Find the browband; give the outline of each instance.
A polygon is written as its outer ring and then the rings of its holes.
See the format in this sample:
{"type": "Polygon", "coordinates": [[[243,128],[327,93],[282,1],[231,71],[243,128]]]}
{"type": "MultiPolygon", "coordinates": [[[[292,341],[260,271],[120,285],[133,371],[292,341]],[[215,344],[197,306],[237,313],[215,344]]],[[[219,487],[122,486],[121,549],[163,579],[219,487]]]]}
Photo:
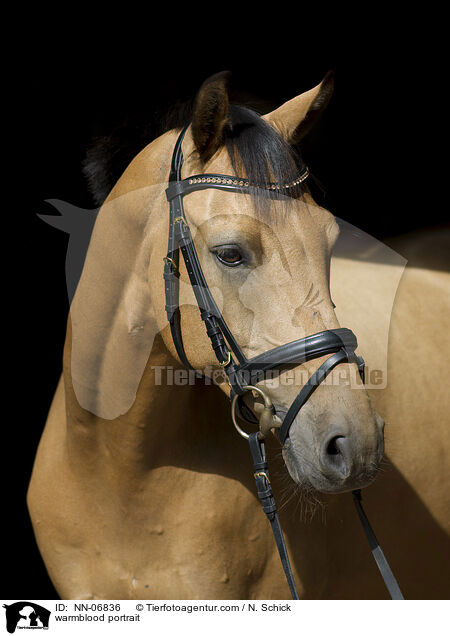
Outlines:
{"type": "Polygon", "coordinates": [[[293,182],[286,184],[282,184],[270,183],[266,185],[253,185],[246,179],[227,175],[211,173],[207,173],[190,177],[183,180],[170,183],[166,191],[167,200],[170,201],[177,196],[181,195],[183,196],[194,191],[206,189],[211,187],[230,192],[249,193],[252,188],[263,190],[285,195],[295,192],[295,188],[308,178],[309,174],[309,169],[305,166],[293,182]]]}

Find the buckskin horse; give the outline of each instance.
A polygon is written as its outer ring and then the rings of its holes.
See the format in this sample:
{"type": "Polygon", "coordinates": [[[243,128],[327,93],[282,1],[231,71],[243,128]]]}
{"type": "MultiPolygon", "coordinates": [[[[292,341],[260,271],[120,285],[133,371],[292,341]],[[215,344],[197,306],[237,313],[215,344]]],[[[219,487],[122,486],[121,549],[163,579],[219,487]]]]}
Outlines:
{"type": "Polygon", "coordinates": [[[400,282],[390,322],[387,386],[365,390],[358,374],[355,333],[367,365],[378,368],[376,301],[397,274],[394,267],[336,259],[330,274],[331,254],[340,230],[332,214],[315,203],[308,188],[307,170],[294,150],[328,102],[332,89],[332,77],[261,117],[249,109],[229,103],[226,73],[207,79],[196,96],[191,121],[158,137],[138,154],[116,184],[98,214],[80,280],[70,309],[62,373],[38,450],[28,494],[28,504],[37,541],[51,578],[62,598],[109,599],[289,598],[289,593],[270,528],[257,497],[248,447],[231,423],[229,397],[233,398],[235,421],[240,428],[265,415],[265,439],[275,500],[284,500],[279,512],[300,599],[375,599],[388,597],[356,517],[349,491],[364,488],[364,500],[388,559],[406,598],[444,598],[449,590],[443,560],[448,553],[448,504],[443,486],[448,470],[448,396],[445,391],[443,320],[448,310],[449,274],[421,266],[422,251],[439,254],[444,238],[442,233],[392,244],[411,261],[400,282]],[[248,361],[275,360],[272,352],[311,347],[316,333],[327,344],[335,333],[348,340],[349,351],[334,362],[318,349],[286,366],[307,374],[300,382],[282,382],[288,370],[279,368],[278,383],[251,374],[254,390],[246,390],[241,373],[248,361]],[[325,364],[327,372],[303,400],[301,391],[325,364]],[[363,289],[368,267],[379,291],[378,296],[363,289]],[[275,435],[290,418],[281,449],[275,435]],[[319,513],[301,516],[298,508],[309,504],[319,513]],[[220,372],[227,381],[211,382],[220,372]]]}

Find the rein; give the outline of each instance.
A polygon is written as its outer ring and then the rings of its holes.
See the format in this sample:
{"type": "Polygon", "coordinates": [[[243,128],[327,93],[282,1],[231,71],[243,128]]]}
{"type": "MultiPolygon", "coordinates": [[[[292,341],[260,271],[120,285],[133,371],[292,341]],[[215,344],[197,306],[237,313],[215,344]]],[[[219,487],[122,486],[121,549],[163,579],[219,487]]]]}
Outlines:
{"type": "MultiPolygon", "coordinates": [[[[246,178],[217,174],[203,174],[181,179],[183,156],[181,146],[187,127],[180,134],[175,145],[166,195],[170,205],[168,246],[164,269],[166,311],[174,344],[179,358],[186,368],[195,371],[189,362],[183,346],[179,300],[179,260],[181,251],[206,331],[220,366],[224,369],[230,385],[231,415],[237,431],[248,440],[253,460],[256,490],[264,511],[270,522],[287,581],[294,601],[299,599],[272,491],[266,457],[264,439],[271,430],[276,430],[280,443],[284,445],[297,414],[318,386],[337,365],[346,362],[356,364],[364,384],[364,359],[356,354],[357,339],[351,330],[344,328],[323,331],[282,345],[249,359],[244,355],[217,306],[206,281],[184,211],[183,197],[191,192],[211,188],[247,194],[254,188],[267,190],[274,196],[296,196],[302,183],[308,178],[309,171],[305,166],[295,180],[287,184],[270,184],[263,186],[249,183],[246,178]],[[266,378],[268,373],[299,365],[325,355],[331,355],[313,374],[299,392],[282,421],[276,414],[272,401],[256,384],[266,378]],[[241,400],[249,390],[263,398],[264,408],[257,420],[241,400]],[[236,417],[239,413],[240,419],[259,425],[259,432],[248,434],[239,427],[236,417]]],[[[392,599],[403,599],[400,589],[362,508],[360,489],[352,492],[356,508],[375,560],[392,599]]]]}

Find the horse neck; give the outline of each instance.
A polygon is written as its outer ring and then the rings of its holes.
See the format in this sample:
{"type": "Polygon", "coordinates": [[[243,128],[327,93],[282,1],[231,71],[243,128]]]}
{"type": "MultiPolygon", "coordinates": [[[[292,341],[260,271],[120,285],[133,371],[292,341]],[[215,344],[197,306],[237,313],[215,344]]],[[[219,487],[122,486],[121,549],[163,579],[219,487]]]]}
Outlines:
{"type": "Polygon", "coordinates": [[[131,409],[114,419],[108,420],[84,409],[77,400],[71,380],[70,345],[66,343],[65,364],[65,380],[67,427],[67,440],[71,455],[86,468],[106,466],[118,478],[112,477],[125,490],[129,480],[140,479],[152,470],[161,466],[187,467],[198,472],[211,471],[227,472],[220,464],[220,457],[216,466],[211,457],[220,455],[220,448],[226,448],[226,457],[241,442],[230,423],[228,400],[221,390],[214,385],[208,386],[201,380],[195,380],[168,351],[161,337],[157,335],[131,409]]]}

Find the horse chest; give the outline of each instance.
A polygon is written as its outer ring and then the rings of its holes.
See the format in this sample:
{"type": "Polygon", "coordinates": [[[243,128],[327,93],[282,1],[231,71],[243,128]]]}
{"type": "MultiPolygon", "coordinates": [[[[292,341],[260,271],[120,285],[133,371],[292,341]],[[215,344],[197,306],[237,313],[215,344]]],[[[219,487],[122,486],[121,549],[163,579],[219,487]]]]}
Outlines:
{"type": "MultiPolygon", "coordinates": [[[[72,544],[82,545],[82,549],[77,549],[77,567],[66,580],[65,598],[144,598],[157,599],[178,598],[253,598],[271,570],[270,563],[277,564],[270,530],[251,492],[240,483],[219,475],[200,474],[174,467],[161,467],[128,492],[108,490],[108,495],[99,489],[73,497],[79,502],[78,513],[82,520],[74,529],[69,522],[62,532],[68,538],[62,552],[62,561],[71,560],[72,544]]],[[[271,582],[272,586],[283,585],[282,577],[276,575],[271,582]]]]}
{"type": "Polygon", "coordinates": [[[187,470],[173,467],[162,467],[147,480],[141,494],[127,514],[116,518],[117,531],[122,535],[122,546],[117,552],[117,558],[127,571],[137,595],[152,598],[250,598],[252,586],[260,579],[273,553],[272,540],[264,519],[261,515],[254,497],[242,484],[219,475],[193,473],[187,470]]]}

